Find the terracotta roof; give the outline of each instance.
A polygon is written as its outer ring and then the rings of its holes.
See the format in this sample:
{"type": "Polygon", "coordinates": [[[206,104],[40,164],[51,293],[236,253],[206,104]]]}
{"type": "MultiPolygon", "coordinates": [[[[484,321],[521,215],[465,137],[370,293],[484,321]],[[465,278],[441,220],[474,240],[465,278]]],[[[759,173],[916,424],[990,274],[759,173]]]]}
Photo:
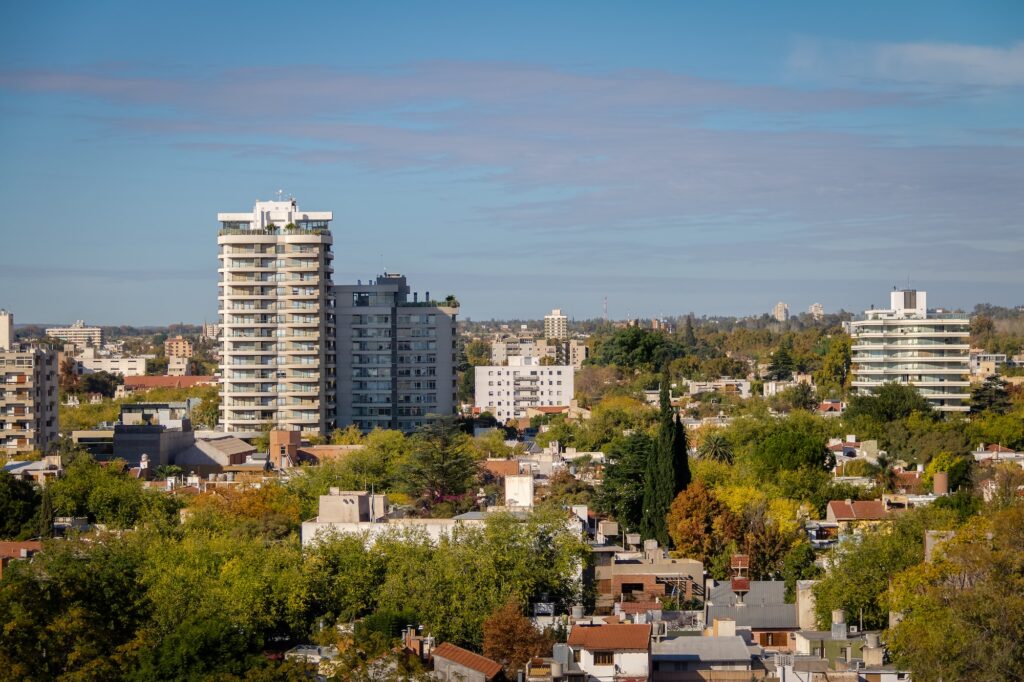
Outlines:
{"type": "Polygon", "coordinates": [[[883,500],[871,500],[869,501],[855,501],[851,503],[844,501],[830,501],[828,506],[834,517],[838,520],[881,520],[888,516],[883,500]]]}
{"type": "Polygon", "coordinates": [[[501,665],[492,660],[446,642],[436,647],[431,654],[435,658],[442,658],[483,674],[488,681],[498,675],[502,669],[501,665]]]}
{"type": "Polygon", "coordinates": [[[571,406],[538,406],[529,408],[531,410],[546,414],[560,414],[569,410],[571,406]]]}
{"type": "Polygon", "coordinates": [[[568,637],[568,645],[573,646],[578,646],[588,650],[624,650],[647,651],[650,645],[651,629],[651,624],[609,624],[602,626],[577,626],[573,628],[568,637]]]}
{"type": "Polygon", "coordinates": [[[124,384],[126,388],[131,388],[136,389],[141,388],[145,389],[156,388],[188,388],[202,384],[210,384],[215,382],[215,378],[211,375],[201,376],[128,376],[124,377],[124,384]]]}
{"type": "Polygon", "coordinates": [[[990,444],[984,448],[987,452],[998,453],[1009,453],[1014,454],[1015,452],[1013,449],[1003,446],[996,444],[990,444]]]}
{"type": "Polygon", "coordinates": [[[41,541],[22,541],[18,542],[10,541],[0,541],[0,559],[17,558],[21,556],[21,550],[24,549],[34,552],[41,551],[42,547],[41,541]]]}
{"type": "Polygon", "coordinates": [[[823,412],[842,412],[842,407],[841,403],[835,402],[830,402],[826,401],[819,404],[818,411],[823,412]]]}
{"type": "Polygon", "coordinates": [[[506,460],[491,459],[483,461],[483,468],[497,478],[503,478],[507,476],[515,476],[520,474],[520,465],[518,460],[510,459],[506,460]]]}

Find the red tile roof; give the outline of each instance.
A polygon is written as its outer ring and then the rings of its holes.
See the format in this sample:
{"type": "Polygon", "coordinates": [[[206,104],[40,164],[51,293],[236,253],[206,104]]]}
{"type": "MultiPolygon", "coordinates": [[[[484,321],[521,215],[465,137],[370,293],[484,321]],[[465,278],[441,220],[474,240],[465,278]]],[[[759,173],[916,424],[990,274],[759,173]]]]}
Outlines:
{"type": "Polygon", "coordinates": [[[211,376],[125,376],[124,381],[125,387],[131,389],[174,388],[189,388],[197,385],[215,383],[215,378],[211,376]]]}
{"type": "Polygon", "coordinates": [[[829,509],[836,520],[841,521],[868,520],[879,520],[887,518],[888,514],[883,501],[879,500],[871,500],[869,501],[855,501],[851,503],[844,501],[830,501],[828,505],[829,509]]]}
{"type": "Polygon", "coordinates": [[[987,452],[996,453],[1016,453],[1013,449],[1003,446],[996,444],[990,444],[984,448],[987,452]]]}
{"type": "Polygon", "coordinates": [[[435,648],[432,653],[433,658],[442,658],[483,674],[489,680],[498,675],[502,669],[501,665],[492,660],[446,642],[435,648]]]}
{"type": "Polygon", "coordinates": [[[647,651],[650,645],[651,629],[651,624],[609,624],[602,626],[577,626],[573,628],[568,637],[568,645],[573,646],[578,646],[588,650],[620,650],[647,651]]]}

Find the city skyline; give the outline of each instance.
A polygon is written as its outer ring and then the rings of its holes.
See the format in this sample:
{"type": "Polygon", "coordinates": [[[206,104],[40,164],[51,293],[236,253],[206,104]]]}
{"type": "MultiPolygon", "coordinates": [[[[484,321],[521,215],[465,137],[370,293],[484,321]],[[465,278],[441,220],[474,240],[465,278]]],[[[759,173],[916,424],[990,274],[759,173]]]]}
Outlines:
{"type": "Polygon", "coordinates": [[[975,304],[1020,305],[1024,160],[1019,112],[1024,98],[1024,8],[1016,3],[871,3],[806,11],[812,5],[699,7],[653,4],[638,10],[598,4],[421,7],[409,2],[368,7],[296,5],[285,18],[259,2],[243,13],[200,5],[13,6],[3,31],[0,76],[0,196],[8,223],[0,233],[0,292],[20,323],[160,324],[216,318],[216,213],[275,198],[277,190],[335,214],[335,283],[364,281],[387,270],[403,272],[425,290],[460,298],[462,319],[535,318],[558,306],[574,319],[601,318],[604,296],[612,318],[762,314],[780,300],[801,312],[812,302],[856,312],[881,304],[877,292],[905,284],[928,290],[937,306],[970,309],[975,304]],[[281,42],[272,27],[281,23],[315,39],[281,42]]]}

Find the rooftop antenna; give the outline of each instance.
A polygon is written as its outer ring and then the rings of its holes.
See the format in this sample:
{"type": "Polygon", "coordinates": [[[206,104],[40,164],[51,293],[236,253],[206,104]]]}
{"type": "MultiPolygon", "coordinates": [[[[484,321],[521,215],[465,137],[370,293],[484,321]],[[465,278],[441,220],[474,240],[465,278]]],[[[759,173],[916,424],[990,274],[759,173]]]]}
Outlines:
{"type": "Polygon", "coordinates": [[[608,320],[608,300],[607,296],[604,296],[603,301],[603,316],[606,323],[608,320]]]}
{"type": "Polygon", "coordinates": [[[283,189],[278,189],[276,192],[278,201],[283,201],[283,195],[284,193],[283,189]]]}

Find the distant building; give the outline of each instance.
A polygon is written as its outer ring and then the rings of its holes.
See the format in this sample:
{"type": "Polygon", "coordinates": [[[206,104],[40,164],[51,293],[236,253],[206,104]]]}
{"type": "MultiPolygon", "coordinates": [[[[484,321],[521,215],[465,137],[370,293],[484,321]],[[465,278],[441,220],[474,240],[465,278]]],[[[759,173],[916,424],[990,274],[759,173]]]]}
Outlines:
{"type": "Polygon", "coordinates": [[[12,344],[7,350],[0,350],[0,442],[0,450],[8,455],[36,450],[46,452],[55,441],[58,433],[58,380],[57,353],[51,350],[12,344]]]}
{"type": "Polygon", "coordinates": [[[164,344],[166,357],[170,358],[174,357],[189,358],[193,357],[193,346],[190,341],[179,335],[175,337],[167,339],[164,344]]]}
{"type": "Polygon", "coordinates": [[[326,433],[334,424],[334,375],[335,363],[333,314],[329,308],[332,286],[333,239],[329,227],[333,213],[301,211],[294,199],[279,201],[258,201],[251,212],[217,214],[221,225],[218,237],[220,268],[219,294],[222,349],[221,421],[226,432],[257,435],[261,426],[269,422],[284,428],[314,434],[326,433]]]}
{"type": "Polygon", "coordinates": [[[559,357],[560,343],[543,339],[534,338],[533,334],[520,333],[519,335],[505,336],[494,340],[491,344],[491,362],[495,365],[508,365],[511,357],[526,357],[540,359],[548,358],[550,362],[557,362],[559,357]]]}
{"type": "Polygon", "coordinates": [[[6,350],[12,347],[14,340],[14,317],[12,313],[0,308],[0,351],[6,350]]]}
{"type": "Polygon", "coordinates": [[[935,409],[944,412],[965,412],[969,410],[969,317],[962,313],[940,313],[926,309],[926,292],[913,290],[893,290],[890,309],[872,309],[851,323],[853,388],[863,395],[887,382],[913,385],[935,409]]]}
{"type": "Polygon", "coordinates": [[[786,303],[779,301],[774,307],[772,311],[772,316],[776,321],[783,322],[787,321],[789,317],[789,307],[786,303]]]}
{"type": "Polygon", "coordinates": [[[528,408],[543,406],[567,406],[574,397],[574,369],[568,365],[541,365],[537,358],[520,357],[511,359],[508,366],[475,366],[475,395],[474,406],[481,411],[489,412],[501,422],[525,417],[528,408]]]}
{"type": "Polygon", "coordinates": [[[354,424],[364,432],[380,427],[411,432],[423,424],[429,415],[454,414],[457,400],[455,357],[457,308],[436,301],[420,300],[417,293],[409,300],[410,289],[403,275],[386,273],[372,282],[336,286],[334,290],[337,337],[337,425],[354,424]]]}
{"type": "Polygon", "coordinates": [[[167,376],[189,376],[192,372],[192,362],[189,358],[181,356],[169,356],[168,363],[167,376]]]}
{"type": "Polygon", "coordinates": [[[103,343],[103,333],[101,327],[86,327],[83,320],[78,320],[69,327],[60,327],[48,328],[45,332],[47,336],[65,341],[72,344],[79,349],[83,349],[90,346],[97,348],[101,347],[103,343]]]}
{"type": "Polygon", "coordinates": [[[586,675],[584,679],[593,680],[648,680],[651,669],[651,624],[634,624],[614,623],[596,626],[574,625],[569,634],[566,645],[572,649],[575,666],[586,675]]]}
{"type": "Polygon", "coordinates": [[[568,338],[568,319],[566,315],[563,315],[560,309],[553,309],[544,319],[545,338],[549,339],[564,340],[568,338]]]}
{"type": "Polygon", "coordinates": [[[816,320],[820,320],[824,318],[824,306],[820,303],[812,303],[807,312],[816,320]]]}
{"type": "Polygon", "coordinates": [[[589,347],[584,340],[578,339],[572,339],[567,342],[567,348],[568,364],[577,370],[581,369],[584,363],[589,357],[589,347]]]}
{"type": "Polygon", "coordinates": [[[146,359],[141,357],[100,356],[95,347],[86,347],[76,359],[80,373],[90,373],[103,371],[113,374],[119,374],[123,376],[144,375],[146,371],[146,359]]]}
{"type": "Polygon", "coordinates": [[[203,323],[203,337],[210,340],[216,340],[219,335],[219,326],[215,323],[203,323]]]}

